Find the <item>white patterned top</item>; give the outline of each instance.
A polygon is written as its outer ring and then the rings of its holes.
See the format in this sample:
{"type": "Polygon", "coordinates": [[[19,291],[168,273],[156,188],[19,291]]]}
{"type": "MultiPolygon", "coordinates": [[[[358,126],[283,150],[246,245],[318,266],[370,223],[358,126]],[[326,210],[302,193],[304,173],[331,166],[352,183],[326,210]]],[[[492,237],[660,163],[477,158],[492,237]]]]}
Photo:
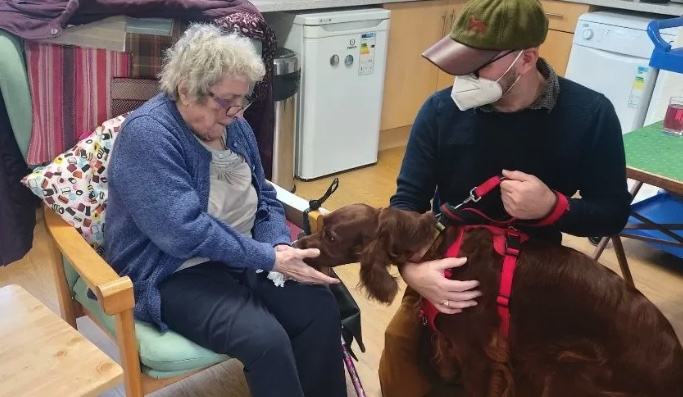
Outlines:
{"type": "MultiPolygon", "coordinates": [[[[209,214],[247,236],[252,237],[251,233],[254,223],[258,200],[256,191],[252,183],[252,176],[250,167],[244,158],[226,147],[224,137],[222,141],[223,150],[218,150],[209,146],[198,138],[204,147],[212,153],[212,158],[210,166],[210,188],[208,208],[209,214]]],[[[185,261],[176,271],[180,270],[209,261],[209,258],[197,257],[185,261]]]]}

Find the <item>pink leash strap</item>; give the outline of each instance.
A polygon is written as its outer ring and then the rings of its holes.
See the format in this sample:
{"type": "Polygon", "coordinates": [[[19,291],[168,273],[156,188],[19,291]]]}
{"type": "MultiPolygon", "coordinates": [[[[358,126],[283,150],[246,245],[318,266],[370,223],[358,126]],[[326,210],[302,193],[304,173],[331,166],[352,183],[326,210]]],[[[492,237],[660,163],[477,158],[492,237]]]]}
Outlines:
{"type": "Polygon", "coordinates": [[[341,342],[345,365],[350,377],[356,393],[358,397],[366,397],[366,395],[358,374],[347,346],[343,338],[342,337],[341,342]]]}

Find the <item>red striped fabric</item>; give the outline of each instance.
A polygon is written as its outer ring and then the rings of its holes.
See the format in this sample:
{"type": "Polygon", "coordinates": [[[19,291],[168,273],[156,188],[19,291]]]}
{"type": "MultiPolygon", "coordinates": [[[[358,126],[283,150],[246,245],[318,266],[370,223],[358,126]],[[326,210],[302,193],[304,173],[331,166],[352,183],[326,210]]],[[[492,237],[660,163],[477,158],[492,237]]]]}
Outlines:
{"type": "Polygon", "coordinates": [[[27,70],[32,98],[33,116],[33,129],[28,154],[28,164],[35,165],[51,161],[57,156],[75,145],[80,135],[87,131],[91,131],[104,121],[113,117],[110,110],[110,86],[112,77],[130,77],[130,57],[128,53],[100,49],[37,43],[26,41],[25,46],[27,65],[27,70]]]}
{"type": "Polygon", "coordinates": [[[303,230],[293,223],[288,220],[287,219],[286,223],[290,231],[290,235],[291,241],[296,241],[298,238],[299,234],[303,232],[303,230]]]}

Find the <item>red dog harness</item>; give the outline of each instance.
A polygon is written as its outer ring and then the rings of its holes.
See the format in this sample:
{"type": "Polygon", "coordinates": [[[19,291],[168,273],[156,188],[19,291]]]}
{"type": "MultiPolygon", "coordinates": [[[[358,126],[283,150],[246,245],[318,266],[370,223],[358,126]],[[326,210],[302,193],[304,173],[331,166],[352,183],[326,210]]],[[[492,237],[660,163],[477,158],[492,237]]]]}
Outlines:
{"type": "MultiPolygon", "coordinates": [[[[523,223],[513,218],[502,221],[497,221],[488,217],[476,209],[468,208],[459,210],[463,205],[471,201],[476,202],[499,185],[504,178],[496,176],[471,190],[468,198],[460,204],[454,207],[447,204],[441,206],[442,213],[439,223],[446,217],[450,223],[461,225],[457,239],[447,248],[446,257],[457,257],[460,250],[465,232],[474,229],[486,229],[492,234],[494,250],[503,257],[503,262],[498,297],[497,295],[498,310],[501,320],[501,332],[506,338],[509,330],[509,301],[511,294],[514,273],[522,242],[527,240],[528,236],[513,227],[513,223],[523,223]],[[474,216],[479,221],[484,220],[488,224],[474,223],[466,219],[474,216]]],[[[568,199],[563,194],[556,192],[557,201],[551,213],[539,222],[528,224],[537,226],[550,225],[559,219],[568,209],[568,199]]],[[[441,312],[429,301],[423,298],[420,313],[423,324],[429,324],[436,332],[435,317],[441,312]]],[[[443,272],[447,278],[451,278],[452,274],[451,269],[447,269],[443,272]]],[[[439,231],[443,230],[443,223],[438,226],[439,231]]]]}

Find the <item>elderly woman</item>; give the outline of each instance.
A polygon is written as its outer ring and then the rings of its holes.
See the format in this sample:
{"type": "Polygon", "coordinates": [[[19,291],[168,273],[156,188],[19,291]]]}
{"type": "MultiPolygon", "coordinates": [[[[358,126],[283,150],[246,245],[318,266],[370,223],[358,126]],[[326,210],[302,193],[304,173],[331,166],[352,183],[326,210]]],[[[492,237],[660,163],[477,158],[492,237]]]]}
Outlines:
{"type": "Polygon", "coordinates": [[[319,251],[292,249],[283,209],[277,200],[275,190],[264,178],[254,135],[241,113],[249,104],[249,86],[263,77],[265,69],[260,57],[247,39],[225,34],[214,25],[192,25],[168,52],[160,79],[162,92],[129,115],[115,142],[108,171],[109,187],[105,241],[107,261],[120,273],[132,278],[136,299],[135,315],[137,319],[157,324],[162,331],[169,329],[210,350],[241,360],[252,397],[325,397],[346,396],[346,388],[342,354],[340,313],[328,285],[339,281],[312,269],[303,262],[304,258],[318,255],[319,251]],[[276,271],[294,280],[278,288],[266,277],[268,271],[276,271]]]}

